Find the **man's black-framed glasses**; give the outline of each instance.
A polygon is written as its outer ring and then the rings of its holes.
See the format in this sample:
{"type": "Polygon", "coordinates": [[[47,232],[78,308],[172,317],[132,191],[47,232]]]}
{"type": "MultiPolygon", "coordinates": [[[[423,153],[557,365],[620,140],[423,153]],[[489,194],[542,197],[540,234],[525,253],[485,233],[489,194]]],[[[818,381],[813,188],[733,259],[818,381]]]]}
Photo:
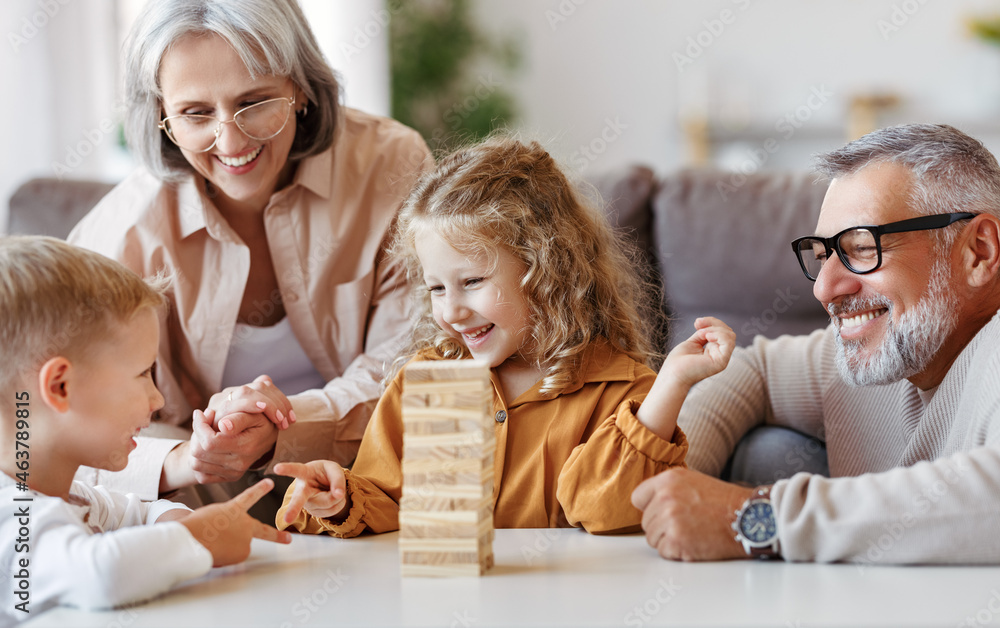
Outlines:
{"type": "Polygon", "coordinates": [[[791,244],[804,273],[809,280],[816,281],[822,267],[832,252],[836,252],[840,260],[848,270],[856,274],[868,274],[878,269],[882,262],[881,236],[887,234],[944,228],[958,221],[973,218],[978,214],[964,212],[923,216],[876,226],[857,226],[846,229],[831,237],[807,236],[796,239],[791,244]]]}

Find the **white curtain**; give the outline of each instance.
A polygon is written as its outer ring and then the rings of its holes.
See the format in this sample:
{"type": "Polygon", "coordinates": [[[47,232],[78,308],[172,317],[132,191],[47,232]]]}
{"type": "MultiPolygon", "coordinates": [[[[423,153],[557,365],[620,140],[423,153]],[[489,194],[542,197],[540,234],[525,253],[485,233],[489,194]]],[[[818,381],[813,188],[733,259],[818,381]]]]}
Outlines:
{"type": "Polygon", "coordinates": [[[7,201],[18,185],[34,176],[57,176],[65,178],[94,178],[112,181],[120,179],[130,166],[118,144],[120,109],[117,105],[120,38],[117,31],[117,0],[89,0],[85,3],[66,0],[6,0],[0,4],[0,30],[5,40],[0,51],[0,83],[3,87],[0,112],[0,229],[7,229],[7,201]]]}
{"type": "Polygon", "coordinates": [[[390,112],[389,44],[388,22],[392,13],[392,6],[398,6],[399,0],[388,2],[381,0],[299,0],[327,60],[342,79],[347,105],[375,114],[388,116],[390,112]]]}

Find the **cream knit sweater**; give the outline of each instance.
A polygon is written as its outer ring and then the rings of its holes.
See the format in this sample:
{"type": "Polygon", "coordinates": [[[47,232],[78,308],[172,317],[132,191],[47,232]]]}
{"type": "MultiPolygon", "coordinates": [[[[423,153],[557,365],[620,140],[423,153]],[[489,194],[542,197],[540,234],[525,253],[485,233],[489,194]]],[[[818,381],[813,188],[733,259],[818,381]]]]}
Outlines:
{"type": "MultiPolygon", "coordinates": [[[[923,392],[905,380],[891,385],[857,388],[844,384],[836,369],[833,327],[800,337],[784,336],[774,340],[758,337],[751,347],[737,349],[727,369],[693,388],[682,409],[679,424],[689,437],[690,447],[687,462],[692,468],[717,476],[740,438],[756,424],[784,425],[827,441],[831,479],[804,473],[776,482],[772,491],[782,552],[787,561],[846,561],[875,564],[932,563],[1000,563],[1000,312],[970,342],[936,390],[923,392]]],[[[789,452],[787,462],[808,452],[789,452]]]]}

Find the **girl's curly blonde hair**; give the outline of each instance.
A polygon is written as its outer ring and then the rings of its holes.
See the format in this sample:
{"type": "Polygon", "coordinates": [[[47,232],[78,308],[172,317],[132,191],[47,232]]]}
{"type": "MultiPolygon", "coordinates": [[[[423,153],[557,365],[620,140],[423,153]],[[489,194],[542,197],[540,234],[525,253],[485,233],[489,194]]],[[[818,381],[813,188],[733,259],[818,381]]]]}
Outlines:
{"type": "Polygon", "coordinates": [[[421,266],[415,250],[415,239],[420,229],[429,226],[461,252],[484,255],[495,264],[501,246],[523,262],[527,270],[520,283],[530,310],[532,359],[543,369],[542,394],[561,391],[575,379],[584,349],[601,336],[639,362],[650,364],[657,357],[653,350],[657,290],[641,281],[635,257],[598,211],[584,201],[550,155],[536,142],[525,144],[513,138],[495,136],[475,145],[460,149],[441,160],[435,170],[420,179],[399,214],[390,251],[404,263],[414,292],[416,308],[408,357],[432,347],[442,358],[460,358],[470,355],[463,344],[440,329],[433,319],[430,295],[424,284],[421,266]]]}

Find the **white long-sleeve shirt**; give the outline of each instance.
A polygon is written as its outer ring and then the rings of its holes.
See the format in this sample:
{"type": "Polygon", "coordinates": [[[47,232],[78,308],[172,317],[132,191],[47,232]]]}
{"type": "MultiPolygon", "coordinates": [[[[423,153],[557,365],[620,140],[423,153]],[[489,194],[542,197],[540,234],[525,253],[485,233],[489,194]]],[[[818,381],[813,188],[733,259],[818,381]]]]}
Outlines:
{"type": "Polygon", "coordinates": [[[803,337],[757,338],[750,347],[737,349],[726,370],[693,388],[680,413],[679,424],[691,443],[687,461],[692,468],[717,476],[740,438],[753,427],[764,423],[789,427],[826,441],[831,478],[804,473],[776,482],[772,491],[782,552],[787,560],[816,561],[847,561],[877,564],[932,563],[1000,563],[1000,387],[1000,312],[965,347],[938,388],[923,392],[906,380],[885,386],[851,387],[842,381],[835,363],[836,344],[832,326],[803,337]]]}
{"type": "Polygon", "coordinates": [[[18,491],[14,480],[0,472],[0,573],[9,580],[0,585],[2,604],[0,626],[26,620],[55,605],[70,605],[89,609],[110,607],[143,600],[158,595],[184,580],[205,574],[212,568],[212,554],[192,536],[186,527],[176,521],[152,525],[165,511],[186,507],[169,501],[143,502],[133,494],[125,495],[75,482],[71,490],[72,503],[33,491],[18,491]],[[27,591],[22,598],[16,591],[27,591]],[[17,609],[19,604],[30,612],[17,609]]]}

